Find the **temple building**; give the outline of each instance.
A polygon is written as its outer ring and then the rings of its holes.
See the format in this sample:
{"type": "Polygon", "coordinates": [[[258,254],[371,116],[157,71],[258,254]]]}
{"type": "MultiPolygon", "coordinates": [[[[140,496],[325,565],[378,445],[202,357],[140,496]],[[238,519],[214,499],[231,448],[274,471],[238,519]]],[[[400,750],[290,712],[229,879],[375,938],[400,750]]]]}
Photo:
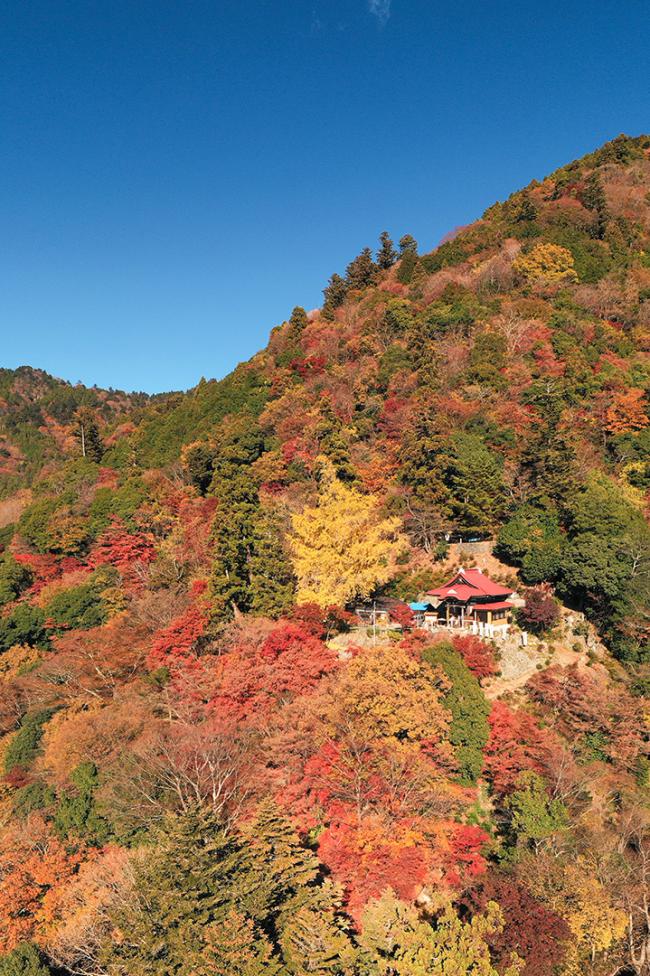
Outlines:
{"type": "Polygon", "coordinates": [[[492,637],[505,634],[511,621],[512,611],[515,605],[511,600],[517,596],[512,589],[495,583],[479,569],[461,569],[445,584],[430,591],[416,604],[411,604],[411,608],[421,617],[421,625],[432,630],[438,627],[454,627],[470,629],[474,633],[492,637]]]}

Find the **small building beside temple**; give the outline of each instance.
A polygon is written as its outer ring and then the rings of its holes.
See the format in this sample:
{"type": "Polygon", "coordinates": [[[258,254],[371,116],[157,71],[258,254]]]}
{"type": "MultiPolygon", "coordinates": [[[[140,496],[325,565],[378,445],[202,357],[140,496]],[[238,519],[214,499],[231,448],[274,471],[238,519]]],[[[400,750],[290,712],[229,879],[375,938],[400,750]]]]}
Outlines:
{"type": "Polygon", "coordinates": [[[447,583],[430,591],[416,604],[410,606],[421,619],[421,626],[431,630],[442,627],[470,629],[473,633],[488,636],[505,636],[512,618],[516,595],[512,588],[502,586],[494,582],[478,568],[466,569],[461,568],[447,583]]]}

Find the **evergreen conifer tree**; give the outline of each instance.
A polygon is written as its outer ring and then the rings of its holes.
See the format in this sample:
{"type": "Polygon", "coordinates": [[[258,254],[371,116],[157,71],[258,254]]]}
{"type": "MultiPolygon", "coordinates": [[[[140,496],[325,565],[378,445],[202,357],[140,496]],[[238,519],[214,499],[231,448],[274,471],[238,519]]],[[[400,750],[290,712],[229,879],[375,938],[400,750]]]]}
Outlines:
{"type": "Polygon", "coordinates": [[[595,170],[588,179],[581,195],[581,199],[584,206],[595,214],[595,218],[594,223],[593,234],[597,239],[603,239],[610,215],[608,209],[605,193],[599,173],[595,170]]]}
{"type": "Polygon", "coordinates": [[[293,308],[289,321],[289,331],[292,339],[298,339],[302,332],[309,322],[305,309],[299,305],[293,308]]]}
{"type": "Polygon", "coordinates": [[[399,243],[400,256],[402,257],[407,253],[414,253],[417,257],[417,251],[418,247],[417,242],[413,236],[409,234],[404,234],[400,240],[399,243]]]}
{"type": "Polygon", "coordinates": [[[219,506],[213,528],[215,555],[211,577],[211,591],[214,619],[219,620],[231,619],[235,610],[246,611],[250,601],[248,567],[254,522],[259,510],[258,490],[250,466],[259,456],[262,450],[260,434],[248,418],[244,418],[220,447],[214,462],[214,475],[211,490],[218,498],[219,506]]]}
{"type": "Polygon", "coordinates": [[[371,248],[365,247],[361,253],[348,264],[346,271],[346,281],[348,288],[360,290],[370,286],[376,281],[377,275],[377,266],[372,257],[371,248]]]}
{"type": "Polygon", "coordinates": [[[249,580],[248,600],[250,612],[256,615],[276,617],[287,611],[293,603],[295,588],[295,580],[290,559],[283,544],[279,519],[273,511],[260,506],[253,520],[251,535],[251,548],[247,568],[249,580]]]}
{"type": "Polygon", "coordinates": [[[111,976],[180,976],[189,972],[196,972],[208,976],[209,970],[199,968],[205,948],[206,927],[214,924],[223,925],[234,907],[231,895],[232,881],[242,869],[241,855],[233,839],[225,834],[211,812],[198,808],[168,819],[156,836],[157,844],[135,863],[135,904],[117,906],[110,921],[122,937],[107,940],[100,954],[100,961],[111,976]]]}
{"type": "Polygon", "coordinates": [[[418,263],[418,257],[416,251],[408,248],[402,254],[397,271],[397,278],[400,283],[405,284],[409,284],[412,279],[418,263]]]}
{"type": "Polygon", "coordinates": [[[324,301],[322,313],[325,318],[330,320],[334,318],[334,313],[336,309],[342,305],[347,294],[348,287],[346,282],[339,274],[335,273],[330,278],[329,282],[324,291],[324,301]]]}
{"type": "Polygon", "coordinates": [[[75,412],[76,425],[74,434],[79,443],[81,453],[83,457],[98,463],[104,454],[104,447],[99,430],[97,419],[93,411],[87,407],[81,407],[75,412]]]}
{"type": "Polygon", "coordinates": [[[380,246],[377,255],[377,266],[382,270],[387,270],[394,264],[397,259],[397,252],[387,231],[383,231],[380,235],[380,246]]]}

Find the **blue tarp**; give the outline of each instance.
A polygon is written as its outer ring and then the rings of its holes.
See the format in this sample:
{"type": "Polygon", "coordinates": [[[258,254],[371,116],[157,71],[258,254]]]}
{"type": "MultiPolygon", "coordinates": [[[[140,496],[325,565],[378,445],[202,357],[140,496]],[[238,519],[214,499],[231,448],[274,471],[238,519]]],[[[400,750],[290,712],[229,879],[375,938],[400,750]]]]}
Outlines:
{"type": "Polygon", "coordinates": [[[429,603],[417,602],[412,602],[414,603],[409,603],[409,607],[412,611],[417,612],[423,612],[429,609],[431,605],[429,603]]]}

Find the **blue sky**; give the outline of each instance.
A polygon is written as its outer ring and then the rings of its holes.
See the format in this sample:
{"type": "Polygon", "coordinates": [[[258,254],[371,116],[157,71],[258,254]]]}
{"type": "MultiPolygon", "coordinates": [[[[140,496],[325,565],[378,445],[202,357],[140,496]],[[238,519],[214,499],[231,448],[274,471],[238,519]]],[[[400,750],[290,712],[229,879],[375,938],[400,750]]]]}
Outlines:
{"type": "Polygon", "coordinates": [[[270,328],[287,317],[294,304],[316,307],[328,277],[387,228],[394,237],[413,233],[424,251],[432,248],[450,228],[471,221],[495,200],[623,131],[634,134],[650,130],[649,38],[650,6],[646,0],[548,0],[543,4],[511,0],[223,0],[17,0],[0,2],[0,366],[36,365],[69,380],[152,392],[190,387],[202,376],[220,376],[264,345],[270,328]]]}

